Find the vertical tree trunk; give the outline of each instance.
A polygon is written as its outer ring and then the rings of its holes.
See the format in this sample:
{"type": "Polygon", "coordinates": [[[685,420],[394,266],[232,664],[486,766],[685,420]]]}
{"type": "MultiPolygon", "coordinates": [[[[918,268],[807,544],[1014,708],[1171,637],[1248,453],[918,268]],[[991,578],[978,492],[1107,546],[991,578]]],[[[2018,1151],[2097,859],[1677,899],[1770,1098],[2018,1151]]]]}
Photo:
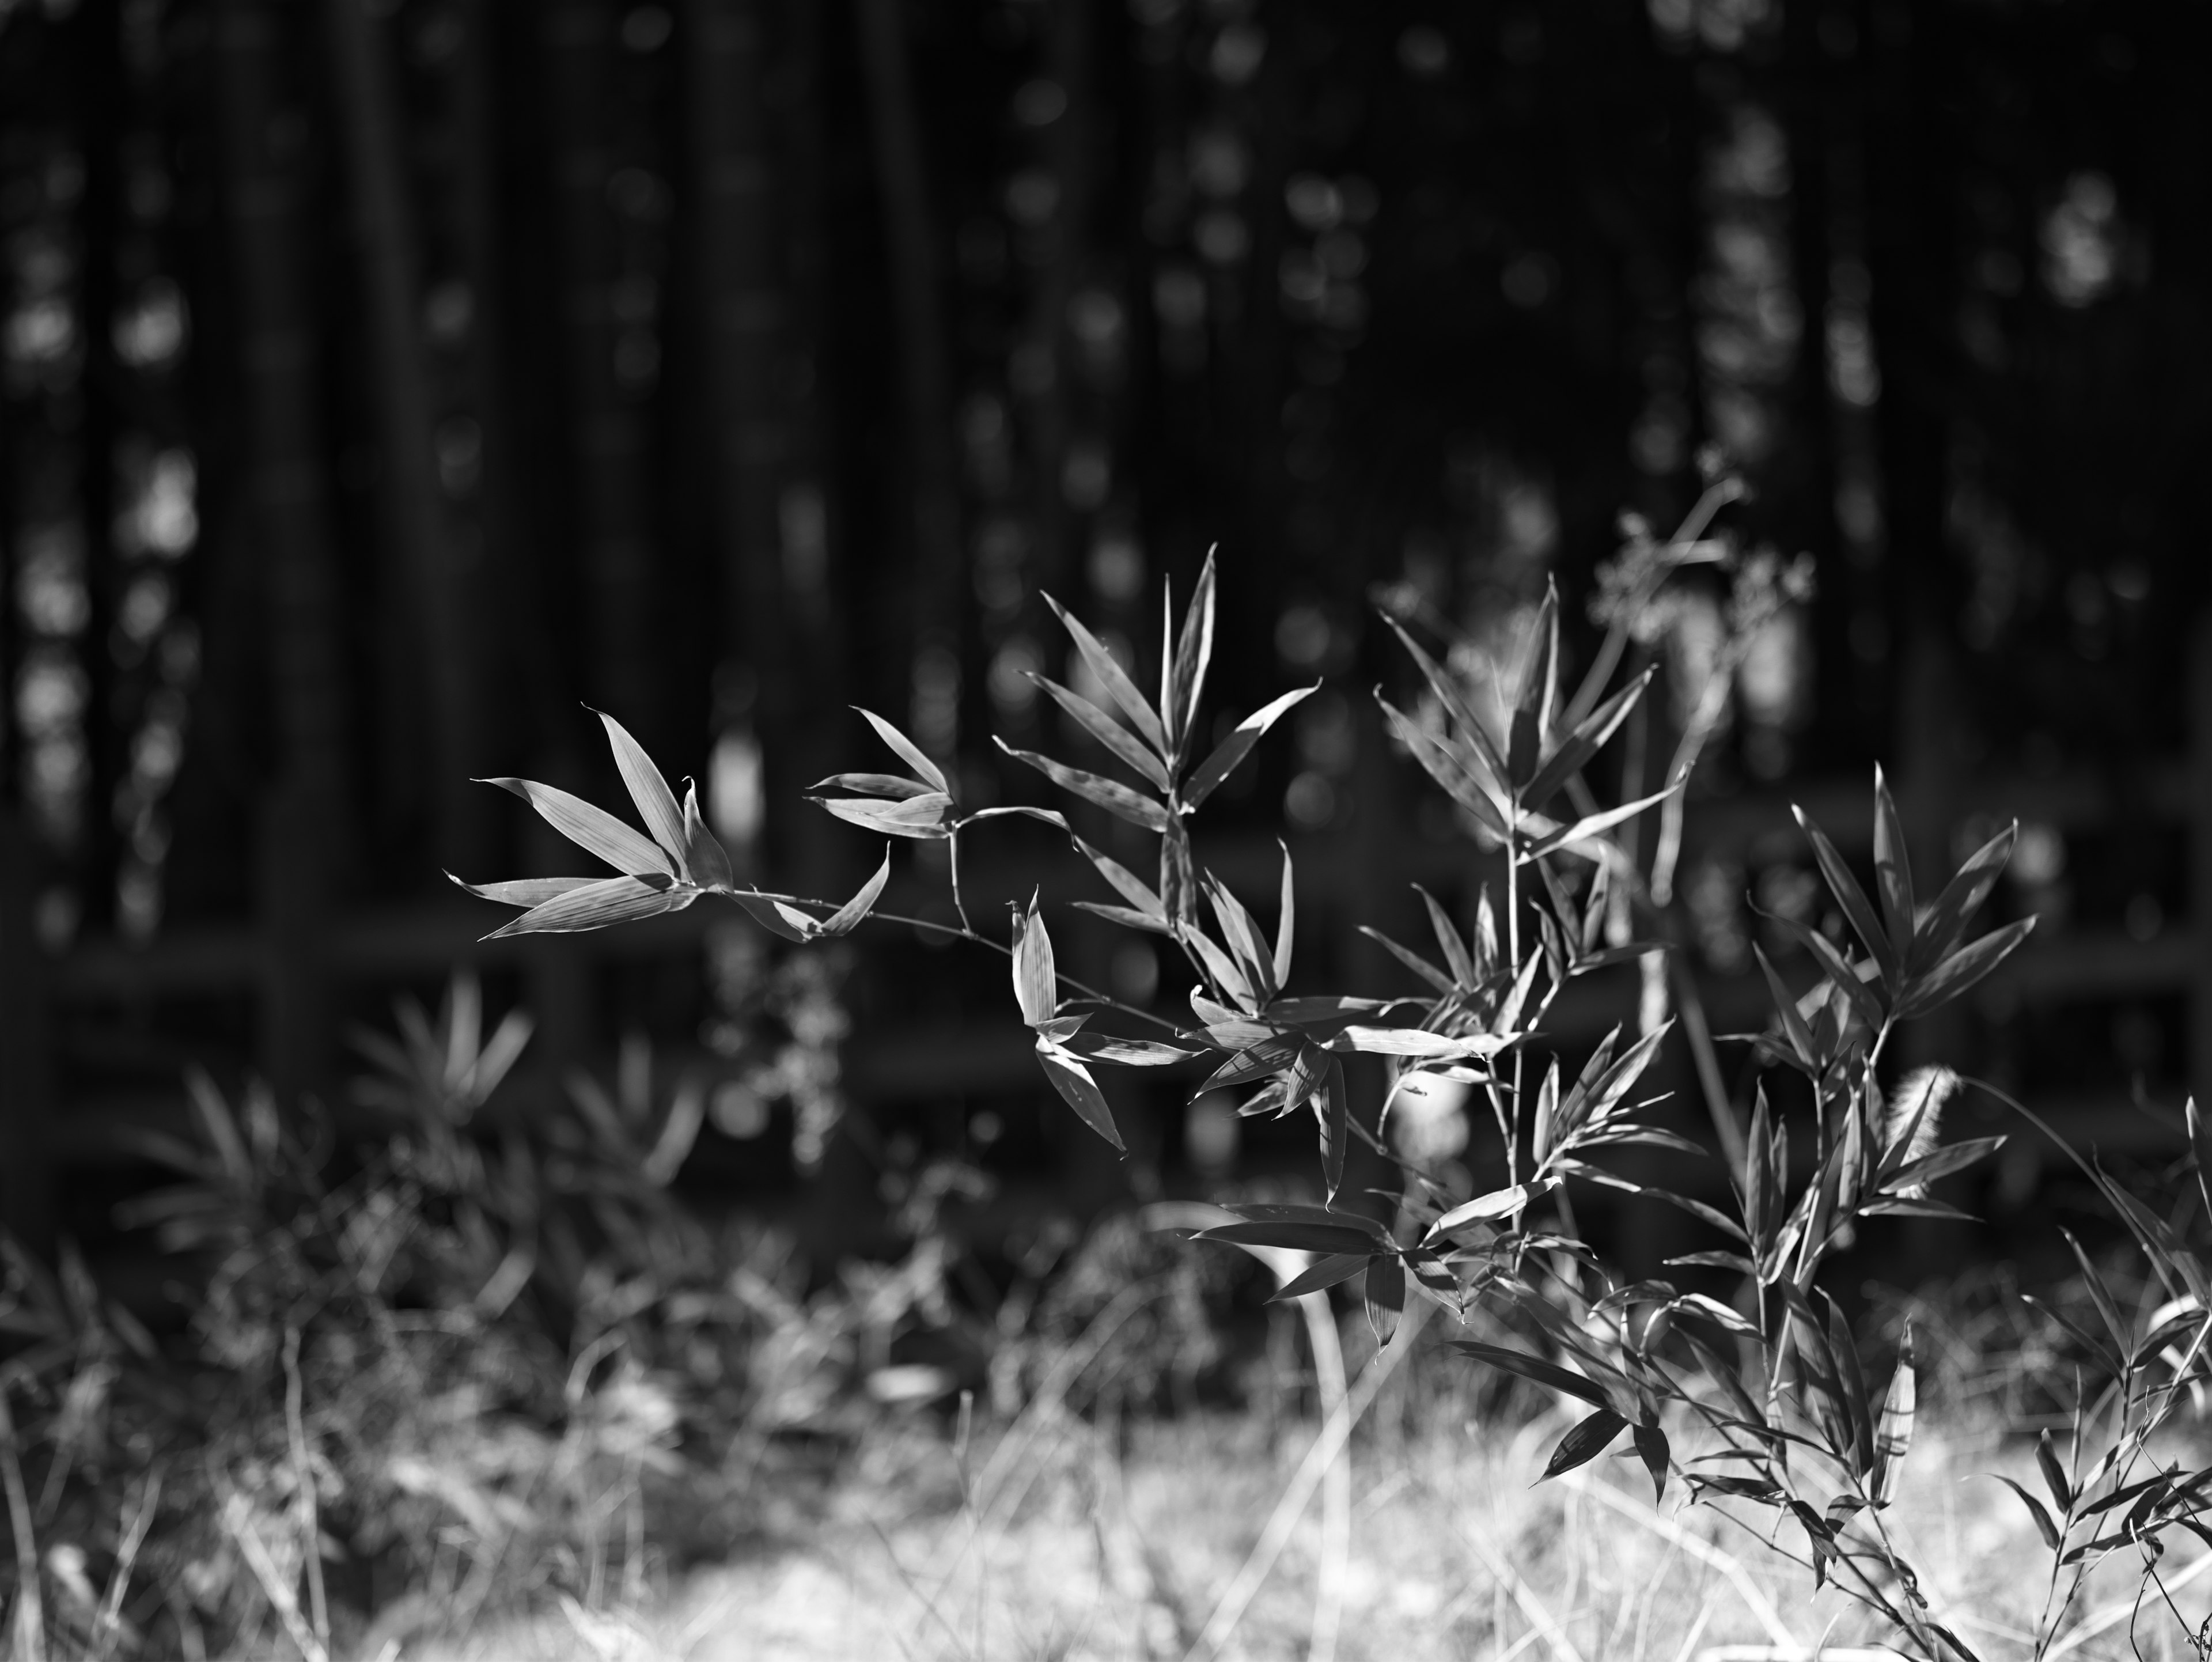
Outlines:
{"type": "Polygon", "coordinates": [[[772,739],[764,753],[767,801],[781,807],[793,783],[786,747],[794,701],[780,576],[779,502],[787,451],[779,338],[783,320],[764,107],[763,16],[759,0],[690,0],[684,13],[689,128],[696,201],[696,311],[707,336],[707,400],[712,441],[707,447],[716,559],[725,613],[720,642],[716,725],[725,730],[749,724],[772,739]]]}
{"type": "Polygon", "coordinates": [[[489,819],[468,778],[480,750],[453,530],[437,476],[430,382],[420,329],[419,265],[392,71],[381,33],[360,0],[327,0],[325,9],[336,99],[362,259],[372,387],[384,461],[384,510],[395,563],[411,598],[420,661],[416,671],[428,696],[422,744],[404,748],[423,758],[439,861],[474,866],[483,859],[489,819]]]}
{"type": "Polygon", "coordinates": [[[615,375],[611,286],[616,274],[606,193],[610,173],[605,66],[616,51],[612,9],[602,0],[562,0],[540,11],[556,207],[556,280],[562,290],[568,426],[595,699],[628,724],[649,733],[653,725],[653,571],[644,516],[644,429],[638,414],[626,401],[615,375]]]}
{"type": "Polygon", "coordinates": [[[931,221],[921,127],[913,94],[899,0],[854,0],[868,100],[899,349],[914,557],[910,607],[917,667],[933,654],[950,654],[957,665],[962,611],[962,561],[957,454],[952,435],[952,390],[939,286],[936,231],[931,221]]]}
{"type": "Polygon", "coordinates": [[[246,417],[244,478],[259,532],[270,650],[270,691],[278,746],[277,778],[262,819],[264,918],[281,938],[264,990],[264,1062],[280,1092],[313,1081],[325,1062],[327,1016],[314,952],[315,926],[333,876],[344,867],[347,838],[341,641],[325,478],[315,328],[303,253],[306,122],[285,90],[279,8],[266,0],[225,0],[217,15],[216,64],[246,417]]]}

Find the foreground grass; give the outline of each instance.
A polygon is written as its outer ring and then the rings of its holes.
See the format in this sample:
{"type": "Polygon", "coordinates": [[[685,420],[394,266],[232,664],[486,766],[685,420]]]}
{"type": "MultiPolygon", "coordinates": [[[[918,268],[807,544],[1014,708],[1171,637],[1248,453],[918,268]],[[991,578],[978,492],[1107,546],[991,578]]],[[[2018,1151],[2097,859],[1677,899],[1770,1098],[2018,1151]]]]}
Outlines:
{"type": "MultiPolygon", "coordinates": [[[[890,1430],[872,1442],[811,1521],[776,1548],[656,1589],[634,1583],[592,1610],[569,1601],[531,1620],[408,1649],[426,1662],[647,1662],[647,1659],[913,1659],[915,1662],[1066,1662],[1205,1655],[1201,1637],[1262,1531],[1316,1428],[1291,1423],[1276,1437],[1249,1415],[1143,1426],[1118,1439],[1071,1416],[1025,1421],[999,1443],[979,1438],[965,1459],[933,1430],[890,1430]]],[[[1333,1552],[1324,1497],[1316,1497],[1229,1636],[1223,1656],[1391,1662],[1528,1656],[1555,1662],[1711,1662],[1876,1646],[1881,1638],[1861,1612],[1709,1507],[1683,1507],[1679,1484],[1655,1508],[1648,1481],[1632,1460],[1607,1460],[1559,1482],[1530,1484],[1565,1420],[1548,1415],[1513,1429],[1433,1422],[1416,1433],[1393,1423],[1387,1399],[1352,1449],[1348,1545],[1333,1552]]],[[[1933,1603],[1987,1659],[2027,1656],[2049,1562],[2023,1512],[1986,1473],[2033,1481],[2031,1454],[1975,1428],[1936,1427],[1915,1447],[1893,1524],[1930,1576],[1933,1603]]],[[[2191,1653],[2172,1613],[2146,1603],[2131,1647],[2126,1610],[2136,1588],[2132,1556],[2124,1555],[2092,1586],[2054,1656],[2167,1658],[2191,1653]]],[[[2188,1621],[2204,1619],[2212,1574],[2181,1553],[2165,1576],[2188,1621]]]]}

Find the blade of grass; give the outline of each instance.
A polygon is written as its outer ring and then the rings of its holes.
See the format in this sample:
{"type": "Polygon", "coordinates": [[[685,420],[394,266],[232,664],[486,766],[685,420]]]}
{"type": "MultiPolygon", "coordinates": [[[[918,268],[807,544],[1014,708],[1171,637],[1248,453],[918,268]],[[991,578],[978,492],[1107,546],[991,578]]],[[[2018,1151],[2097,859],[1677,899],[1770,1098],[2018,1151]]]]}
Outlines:
{"type": "Polygon", "coordinates": [[[1200,1662],[1219,1655],[1286,1543],[1315,1488],[1358,1422],[1413,1345],[1431,1307],[1425,1301],[1411,1302],[1391,1341],[1369,1365],[1335,1414],[1326,1422],[1284,1491],[1254,1548],[1218,1602],[1197,1643],[1187,1652],[1183,1662],[1200,1662]]]}

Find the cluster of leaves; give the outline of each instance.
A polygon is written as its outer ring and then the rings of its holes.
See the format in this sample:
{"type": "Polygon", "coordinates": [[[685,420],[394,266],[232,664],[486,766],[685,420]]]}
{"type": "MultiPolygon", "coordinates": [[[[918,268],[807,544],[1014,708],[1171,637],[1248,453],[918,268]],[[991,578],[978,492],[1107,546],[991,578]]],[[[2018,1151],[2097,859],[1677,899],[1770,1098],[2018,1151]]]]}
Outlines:
{"type": "Polygon", "coordinates": [[[0,1237],[0,1480],[17,1555],[0,1569],[15,1656],[374,1652],[408,1615],[465,1622],[478,1610],[550,1592],[593,1604],[645,1572],[626,1521],[652,1498],[661,1537],[723,1541],[739,1503],[707,1477],[785,1432],[849,1436],[870,1417],[868,1367],[944,1299],[944,1233],[924,1215],[906,1262],[806,1294],[804,1270],[775,1239],[710,1231],[668,1190],[701,1127],[702,1092],[687,1080],[655,1091],[649,1054],[629,1045],[610,1082],[574,1074],[564,1093],[518,1113],[528,1018],[488,1021],[474,981],[459,976],[435,1014],[403,1001],[394,1032],[356,1034],[365,1066],[349,1093],[357,1111],[339,1123],[253,1085],[234,1099],[195,1073],[183,1135],[147,1134],[140,1149],[170,1180],[125,1206],[121,1221],[151,1232],[191,1288],[190,1332],[163,1342],[102,1293],[66,1245],[52,1269],[0,1237]]]}
{"type": "MultiPolygon", "coordinates": [[[[1483,891],[1470,936],[1424,891],[1437,957],[1368,931],[1426,990],[1412,998],[1291,993],[1297,914],[1288,849],[1273,929],[1194,859],[1185,822],[1305,689],[1265,704],[1194,768],[1191,758],[1213,634],[1214,575],[1209,561],[1179,630],[1164,626],[1157,704],[1093,635],[1055,606],[1103,704],[1039,677],[1053,701],[1131,776],[1128,783],[1025,751],[1008,752],[1081,801],[1158,839],[1156,883],[1068,832],[1120,901],[1076,905],[1179,948],[1193,977],[1185,1020],[1125,1008],[1059,973],[1040,896],[1016,910],[1006,941],[975,929],[960,892],[959,833],[989,813],[1019,813],[1069,832],[1064,816],[1030,807],[963,814],[945,772],[887,721],[866,717],[910,774],[839,774],[816,801],[837,817],[890,835],[948,840],[957,934],[1010,957],[1016,1001],[1048,1080],[1091,1129],[1122,1146],[1097,1067],[1191,1068],[1197,1093],[1241,1090],[1245,1115],[1313,1112],[1319,1134],[1321,1202],[1242,1204],[1200,1238],[1306,1258],[1278,1295],[1291,1299],[1359,1277],[1379,1341],[1389,1342],[1410,1296],[1466,1316],[1482,1301],[1541,1339],[1549,1355],[1463,1339],[1468,1357],[1578,1401],[1589,1410],[1553,1451],[1547,1476],[1587,1463],[1627,1433],[1661,1493],[1678,1472],[1698,1501],[1796,1520],[1816,1585],[1832,1579],[1927,1658],[1974,1655],[1937,1612],[1884,1521],[1911,1444],[1917,1393],[1909,1330],[1883,1390],[1822,1281],[1823,1268],[1871,1219],[1960,1215],[1932,1189],[1992,1152],[2002,1138],[1942,1143],[1942,1111],[1960,1080],[1933,1068],[1885,1090],[1881,1063],[1893,1032],[1972,989],[2021,943],[2032,919],[1968,938],[2013,846],[2011,829],[1990,840],[1924,904],[1917,891],[1896,802],[1876,773],[1873,898],[1820,828],[1798,817],[1848,934],[1772,919],[1814,971],[1799,991],[1759,953],[1775,1014],[1765,1032],[1741,1036],[1810,1108],[1776,1108],[1760,1080],[1747,1116],[1723,1095],[1693,982],[1675,977],[1722,1152],[1727,1207],[1681,1186],[1634,1182],[1603,1163],[1610,1151],[1635,1145],[1712,1160],[1698,1145],[1646,1117],[1634,1091],[1671,1028],[1647,997],[1682,921],[1670,895],[1682,788],[1716,722],[1702,694],[1662,789],[1607,806],[1591,788],[1592,764],[1641,709],[1668,580],[1684,567],[1720,563],[1737,574],[1731,626],[1749,631],[1810,592],[1804,564],[1741,558],[1707,527],[1735,488],[1717,481],[1671,540],[1634,525],[1595,609],[1606,640],[1573,692],[1564,689],[1557,595],[1541,604],[1504,733],[1486,728],[1450,669],[1416,638],[1401,606],[1383,608],[1422,681],[1411,711],[1377,696],[1385,724],[1504,867],[1502,899],[1483,891]],[[1447,1082],[1485,1099],[1500,1131],[1502,1182],[1474,1197],[1407,1158],[1351,1111],[1345,1067],[1364,1055],[1386,1075],[1385,1105],[1447,1082]],[[1606,1184],[1682,1208],[1726,1243],[1670,1261],[1705,1284],[1615,1278],[1575,1230],[1570,1184],[1606,1184]],[[1647,1002],[1637,1038],[1611,1033],[1569,1084],[1546,1033],[1552,1005],[1575,977],[1631,959],[1644,964],[1647,1002]],[[1355,1137],[1401,1168],[1394,1221],[1370,1216],[1344,1192],[1347,1151],[1355,1137]],[[1648,865],[1626,829],[1661,804],[1666,821],[1648,865]],[[1790,1160],[1791,1119],[1813,1148],[1807,1176],[1790,1160]],[[1688,1426],[1706,1445],[1683,1460],[1670,1440],[1688,1426]]],[[[2119,1381],[2118,1452],[2052,1490],[2060,1515],[2037,1514],[2064,1568],[2175,1523],[2194,1528],[2203,1474],[2128,1477],[2150,1426],[2205,1376],[2206,1292],[2174,1229],[2100,1178],[2113,1208],[2185,1285],[2149,1332],[2084,1341],[2119,1381]],[[2073,1538],[2124,1504],[2118,1532],[2073,1538]]],[[[850,928],[872,904],[881,878],[846,906],[719,888],[773,929],[809,939],[850,928]]],[[[672,797],[611,721],[625,773],[669,868],[656,899],[685,883],[672,797]]],[[[497,884],[476,892],[521,904],[537,892],[497,884]]]]}

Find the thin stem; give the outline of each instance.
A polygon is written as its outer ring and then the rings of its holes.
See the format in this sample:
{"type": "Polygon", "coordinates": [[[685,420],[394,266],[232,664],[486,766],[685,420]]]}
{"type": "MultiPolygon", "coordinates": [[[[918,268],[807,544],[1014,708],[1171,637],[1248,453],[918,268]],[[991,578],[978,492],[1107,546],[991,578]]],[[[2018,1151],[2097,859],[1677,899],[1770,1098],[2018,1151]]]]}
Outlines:
{"type": "Polygon", "coordinates": [[[963,928],[970,934],[975,934],[965,907],[962,885],[958,836],[961,826],[956,823],[949,829],[947,837],[951,896],[955,910],[963,928]]]}

